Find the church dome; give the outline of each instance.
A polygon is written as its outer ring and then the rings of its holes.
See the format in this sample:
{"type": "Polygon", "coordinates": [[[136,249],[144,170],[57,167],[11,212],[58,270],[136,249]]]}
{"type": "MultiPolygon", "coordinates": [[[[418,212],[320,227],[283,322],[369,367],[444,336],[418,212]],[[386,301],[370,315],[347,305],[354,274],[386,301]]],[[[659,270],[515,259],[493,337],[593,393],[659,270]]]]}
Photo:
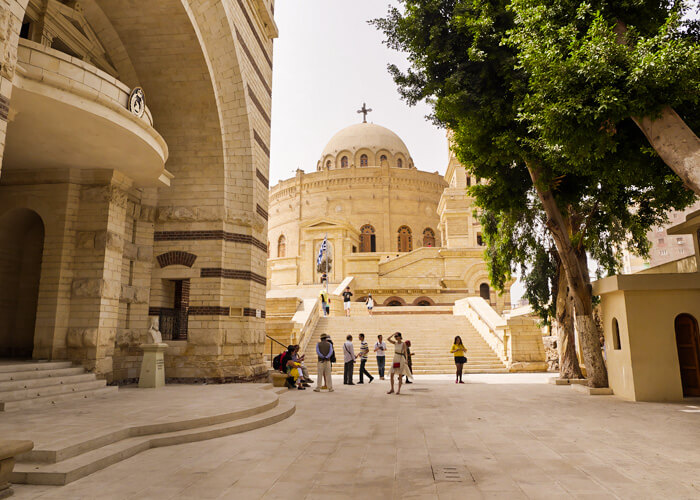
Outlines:
{"type": "Polygon", "coordinates": [[[414,168],[412,159],[404,142],[396,133],[385,127],[370,123],[359,123],[342,129],[332,137],[325,147],[318,165],[318,170],[352,167],[381,166],[386,162],[390,167],[405,168],[414,168]]]}

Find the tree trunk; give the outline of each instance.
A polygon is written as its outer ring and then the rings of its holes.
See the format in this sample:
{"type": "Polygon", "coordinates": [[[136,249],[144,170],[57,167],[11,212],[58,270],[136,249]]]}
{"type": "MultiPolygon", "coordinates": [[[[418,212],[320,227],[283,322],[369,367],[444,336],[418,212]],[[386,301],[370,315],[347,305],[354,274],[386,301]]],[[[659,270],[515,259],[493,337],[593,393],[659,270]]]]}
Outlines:
{"type": "Polygon", "coordinates": [[[575,342],[574,321],[571,301],[569,295],[566,275],[563,267],[560,263],[558,271],[558,284],[556,300],[557,340],[559,355],[560,378],[565,379],[583,379],[576,351],[575,342]]]}
{"type": "Polygon", "coordinates": [[[554,240],[565,271],[576,314],[576,323],[587,373],[589,387],[608,387],[607,373],[601,350],[598,333],[593,317],[592,294],[590,282],[586,279],[587,273],[582,271],[580,262],[577,253],[572,244],[566,223],[550,189],[542,187],[540,169],[528,162],[527,167],[548,219],[546,224],[554,240]]]}
{"type": "Polygon", "coordinates": [[[672,108],[667,106],[663,109],[660,118],[652,119],[648,117],[632,118],[664,162],[682,179],[687,187],[696,193],[700,195],[700,140],[672,108]]]}
{"type": "MultiPolygon", "coordinates": [[[[686,124],[683,120],[669,105],[661,110],[660,118],[653,119],[647,116],[641,117],[632,117],[633,121],[641,130],[661,158],[684,182],[686,186],[697,194],[700,194],[700,139],[686,124]]],[[[627,25],[619,19],[615,27],[618,44],[627,45],[627,25]]]]}

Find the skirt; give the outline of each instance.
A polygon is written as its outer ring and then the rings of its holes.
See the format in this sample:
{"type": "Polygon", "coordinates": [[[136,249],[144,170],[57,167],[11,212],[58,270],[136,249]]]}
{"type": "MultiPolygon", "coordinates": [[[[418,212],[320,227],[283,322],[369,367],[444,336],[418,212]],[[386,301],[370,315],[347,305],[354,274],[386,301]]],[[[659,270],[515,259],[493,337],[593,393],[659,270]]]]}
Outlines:
{"type": "Polygon", "coordinates": [[[463,356],[455,356],[454,360],[455,362],[455,364],[463,364],[467,363],[467,358],[463,356]]]}

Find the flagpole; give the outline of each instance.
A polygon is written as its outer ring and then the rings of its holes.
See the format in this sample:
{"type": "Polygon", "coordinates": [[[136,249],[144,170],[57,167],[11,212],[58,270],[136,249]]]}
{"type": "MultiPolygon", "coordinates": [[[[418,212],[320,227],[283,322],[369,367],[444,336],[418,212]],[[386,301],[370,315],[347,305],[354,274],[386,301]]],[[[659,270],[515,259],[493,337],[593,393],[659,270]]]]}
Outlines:
{"type": "Polygon", "coordinates": [[[326,280],[326,292],[328,296],[328,285],[329,281],[328,270],[328,252],[327,235],[327,231],[325,235],[326,247],[325,251],[326,253],[326,280]]]}

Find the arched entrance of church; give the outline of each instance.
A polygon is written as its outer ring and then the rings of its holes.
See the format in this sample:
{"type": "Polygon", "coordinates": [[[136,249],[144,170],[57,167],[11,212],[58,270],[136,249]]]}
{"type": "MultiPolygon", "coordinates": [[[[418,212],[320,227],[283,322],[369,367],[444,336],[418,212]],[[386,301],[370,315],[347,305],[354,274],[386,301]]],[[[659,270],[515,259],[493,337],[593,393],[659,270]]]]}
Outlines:
{"type": "Polygon", "coordinates": [[[692,316],[688,314],[679,314],[675,320],[675,331],[680,369],[683,392],[684,397],[693,397],[700,396],[700,338],[697,320],[692,316]]]}
{"type": "Polygon", "coordinates": [[[0,358],[31,358],[34,345],[34,334],[44,241],[44,225],[40,216],[34,211],[27,209],[16,209],[0,216],[0,285],[0,349],[0,358]]]}

